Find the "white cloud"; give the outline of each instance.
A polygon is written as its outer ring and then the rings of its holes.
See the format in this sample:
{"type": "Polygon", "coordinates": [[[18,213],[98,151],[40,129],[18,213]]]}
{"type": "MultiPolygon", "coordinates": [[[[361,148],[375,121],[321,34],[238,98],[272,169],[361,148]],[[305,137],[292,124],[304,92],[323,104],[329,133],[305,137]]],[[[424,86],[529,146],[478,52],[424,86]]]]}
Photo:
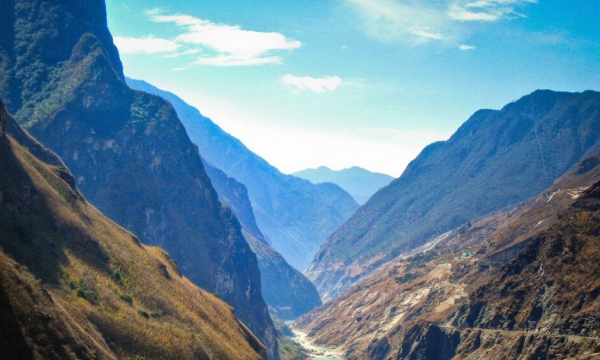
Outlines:
{"type": "Polygon", "coordinates": [[[493,22],[499,20],[502,14],[495,11],[490,13],[482,12],[475,12],[471,11],[464,7],[458,5],[454,5],[450,7],[447,14],[450,18],[454,20],[465,21],[474,21],[493,22]]]}
{"type": "Polygon", "coordinates": [[[515,16],[520,17],[524,16],[516,11],[516,8],[530,3],[537,3],[537,0],[478,0],[465,3],[461,1],[456,2],[450,6],[447,13],[450,18],[454,20],[463,21],[494,22],[503,19],[515,16]]]}
{"type": "Polygon", "coordinates": [[[517,17],[525,17],[516,10],[524,5],[537,3],[537,0],[432,0],[428,1],[412,0],[345,0],[345,2],[361,16],[363,26],[368,35],[384,41],[404,41],[417,44],[428,42],[432,40],[457,42],[464,30],[460,27],[462,23],[494,22],[517,17]]]}
{"type": "Polygon", "coordinates": [[[282,58],[277,56],[264,56],[256,57],[244,55],[220,55],[212,57],[201,57],[197,59],[196,64],[218,66],[222,67],[233,66],[253,66],[258,65],[277,64],[282,62],[282,58]]]}
{"type": "Polygon", "coordinates": [[[126,37],[114,36],[114,43],[122,54],[131,54],[142,53],[146,54],[159,53],[170,53],[174,52],[180,48],[180,45],[174,41],[163,39],[155,38],[151,36],[140,38],[126,37]]]}
{"type": "Polygon", "coordinates": [[[459,49],[463,51],[475,50],[476,48],[476,47],[471,45],[461,44],[460,46],[459,44],[459,49]]]}
{"type": "Polygon", "coordinates": [[[323,93],[329,91],[334,91],[337,87],[341,85],[342,81],[340,77],[334,76],[328,76],[320,78],[306,77],[299,77],[288,74],[283,77],[282,80],[287,86],[290,86],[298,90],[308,90],[317,93],[323,93]]]}
{"type": "Polygon", "coordinates": [[[174,42],[183,46],[188,49],[203,49],[203,55],[197,58],[196,64],[220,66],[241,66],[254,65],[277,64],[283,61],[281,57],[273,54],[277,52],[293,50],[302,46],[301,42],[289,39],[282,34],[274,32],[264,32],[245,30],[238,26],[219,24],[187,15],[163,15],[160,10],[154,9],[147,13],[153,21],[163,23],[171,23],[181,29],[182,33],[174,38],[174,42]]]}

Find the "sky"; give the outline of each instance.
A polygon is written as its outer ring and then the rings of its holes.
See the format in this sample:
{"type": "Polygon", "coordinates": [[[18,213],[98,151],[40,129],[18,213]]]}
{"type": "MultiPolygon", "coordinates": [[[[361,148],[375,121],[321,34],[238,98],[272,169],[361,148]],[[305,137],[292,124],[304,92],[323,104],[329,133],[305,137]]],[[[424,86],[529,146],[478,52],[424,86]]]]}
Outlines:
{"type": "Polygon", "coordinates": [[[537,89],[568,91],[600,90],[600,0],[306,0],[284,1],[212,0],[190,1],[154,0],[106,0],[109,27],[120,52],[126,76],[141,79],[178,95],[285,174],[324,165],[336,170],[356,166],[397,177],[428,143],[446,139],[479,108],[497,109],[537,89]]]}

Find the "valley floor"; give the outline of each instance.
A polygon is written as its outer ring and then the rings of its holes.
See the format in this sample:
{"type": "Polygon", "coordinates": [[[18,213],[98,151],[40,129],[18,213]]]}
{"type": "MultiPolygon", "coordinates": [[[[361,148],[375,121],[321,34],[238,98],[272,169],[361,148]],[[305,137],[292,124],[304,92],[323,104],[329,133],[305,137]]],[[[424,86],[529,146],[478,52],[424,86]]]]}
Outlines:
{"type": "Polygon", "coordinates": [[[291,339],[302,347],[306,352],[311,360],[344,360],[340,353],[334,349],[329,348],[320,346],[313,345],[311,338],[308,337],[307,334],[299,330],[292,328],[294,335],[291,339]]]}

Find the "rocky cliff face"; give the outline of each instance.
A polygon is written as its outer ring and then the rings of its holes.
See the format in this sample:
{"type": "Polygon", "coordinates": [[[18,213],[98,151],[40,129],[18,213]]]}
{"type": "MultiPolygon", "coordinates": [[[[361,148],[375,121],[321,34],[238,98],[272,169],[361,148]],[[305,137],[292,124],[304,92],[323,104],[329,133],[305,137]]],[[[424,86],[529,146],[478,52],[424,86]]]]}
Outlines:
{"type": "Polygon", "coordinates": [[[292,320],[320,305],[321,301],[315,286],[301,273],[288,264],[285,259],[266,242],[254,221],[254,217],[245,186],[205,162],[207,173],[221,200],[226,204],[231,207],[244,228],[244,235],[253,252],[256,254],[261,275],[262,293],[269,307],[271,313],[284,320],[292,320]]]}
{"type": "Polygon", "coordinates": [[[489,283],[479,288],[470,295],[467,303],[450,316],[451,322],[447,325],[415,325],[404,340],[405,343],[412,341],[412,347],[405,346],[396,353],[399,358],[425,359],[436,358],[431,355],[441,347],[445,347],[444,358],[450,359],[456,356],[468,356],[475,359],[536,358],[596,358],[600,355],[599,310],[600,278],[598,268],[600,257],[600,183],[596,183],[568,210],[561,214],[559,219],[551,228],[535,237],[519,255],[502,267],[489,283]]]}
{"type": "Polygon", "coordinates": [[[80,1],[76,0],[56,1],[47,0],[31,1],[5,0],[1,4],[3,19],[0,29],[0,55],[3,75],[0,81],[0,92],[10,112],[15,113],[21,110],[30,111],[44,96],[43,90],[56,74],[56,67],[71,58],[72,50],[80,40],[81,36],[87,32],[95,35],[105,52],[107,61],[120,79],[124,79],[122,66],[117,49],[107,26],[106,9],[103,1],[80,1]]]}
{"type": "Polygon", "coordinates": [[[401,177],[378,192],[323,244],[307,273],[317,286],[324,300],[333,297],[386,262],[450,230],[532,197],[547,187],[600,143],[600,94],[592,91],[581,93],[560,93],[549,91],[537,91],[497,111],[483,110],[477,112],[447,141],[430,145],[409,165],[401,177]]]}
{"type": "Polygon", "coordinates": [[[264,241],[264,236],[256,223],[251,203],[249,199],[246,187],[217,168],[203,159],[204,167],[213,187],[216,190],[221,202],[229,206],[235,214],[243,229],[257,239],[264,241]]]}
{"type": "Polygon", "coordinates": [[[161,98],[129,89],[124,81],[120,64],[107,29],[103,1],[69,2],[42,0],[10,2],[4,9],[6,13],[15,13],[11,34],[15,39],[12,49],[4,42],[1,52],[16,60],[3,69],[2,75],[11,86],[3,88],[1,95],[12,99],[9,106],[16,112],[16,118],[47,146],[60,155],[73,172],[77,184],[89,200],[108,216],[138,235],[144,243],[162,246],[177,260],[183,273],[204,289],[218,294],[236,309],[236,314],[265,344],[270,357],[277,358],[276,334],[261,294],[260,277],[256,258],[243,238],[238,221],[227,207],[222,206],[204,171],[197,149],[190,141],[172,106],[161,98]],[[61,56],[50,56],[47,49],[52,49],[61,56]],[[35,59],[28,58],[35,53],[35,59]]]}
{"type": "Polygon", "coordinates": [[[539,195],[506,212],[488,217],[440,236],[408,256],[401,256],[387,267],[376,272],[335,299],[301,318],[297,323],[320,343],[339,347],[348,359],[451,359],[560,358],[581,356],[599,353],[600,341],[597,331],[600,318],[597,313],[598,270],[597,253],[599,220],[598,195],[600,175],[600,155],[596,153],[580,161],[574,168],[539,195]]]}
{"type": "Polygon", "coordinates": [[[235,316],[229,305],[194,285],[181,275],[176,264],[163,249],[142,245],[136,236],[106,218],[87,202],[74,184],[74,178],[61,160],[30,137],[11,119],[8,137],[0,137],[0,242],[0,317],[3,325],[0,330],[0,346],[3,358],[12,359],[100,359],[157,358],[200,359],[218,358],[266,359],[265,347],[235,316]]]}
{"type": "Polygon", "coordinates": [[[209,119],[201,115],[199,111],[184,102],[174,94],[159,89],[142,81],[128,79],[128,84],[137,89],[160,95],[172,103],[186,128],[191,140],[198,146],[202,156],[228,175],[246,186],[256,218],[256,222],[268,241],[292,266],[301,271],[305,270],[325,238],[346,221],[358,206],[349,194],[336,189],[335,194],[328,194],[329,200],[322,199],[323,192],[306,180],[283,174],[260,157],[249,150],[237,139],[225,132],[209,119]]]}

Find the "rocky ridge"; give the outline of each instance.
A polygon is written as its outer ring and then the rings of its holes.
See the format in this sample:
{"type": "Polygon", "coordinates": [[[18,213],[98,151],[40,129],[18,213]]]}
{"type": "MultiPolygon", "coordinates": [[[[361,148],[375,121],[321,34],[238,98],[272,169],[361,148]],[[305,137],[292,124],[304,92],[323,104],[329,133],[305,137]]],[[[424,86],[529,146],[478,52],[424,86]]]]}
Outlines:
{"type": "Polygon", "coordinates": [[[284,258],[267,243],[255,222],[252,208],[244,185],[231,178],[205,161],[205,167],[213,185],[218,194],[221,201],[230,206],[240,221],[243,228],[243,233],[252,251],[256,254],[261,275],[262,294],[269,307],[269,311],[276,316],[284,320],[292,320],[320,305],[321,301],[315,286],[300,272],[288,264],[284,258]]]}
{"type": "Polygon", "coordinates": [[[355,283],[397,256],[404,254],[455,228],[478,220],[495,212],[504,210],[541,192],[582,158],[600,147],[600,92],[569,93],[538,90],[498,110],[479,110],[447,140],[429,145],[407,168],[400,178],[378,192],[341,227],[325,241],[306,273],[319,290],[324,301],[333,298],[355,283]]]}
{"type": "Polygon", "coordinates": [[[586,158],[544,192],[512,209],[453,230],[431,241],[410,255],[402,256],[332,301],[299,319],[297,325],[306,330],[316,341],[344,352],[346,359],[448,359],[457,358],[480,359],[527,358],[597,357],[600,351],[599,316],[597,312],[598,273],[598,229],[600,225],[598,214],[598,197],[600,173],[600,156],[596,154],[586,158]]]}

